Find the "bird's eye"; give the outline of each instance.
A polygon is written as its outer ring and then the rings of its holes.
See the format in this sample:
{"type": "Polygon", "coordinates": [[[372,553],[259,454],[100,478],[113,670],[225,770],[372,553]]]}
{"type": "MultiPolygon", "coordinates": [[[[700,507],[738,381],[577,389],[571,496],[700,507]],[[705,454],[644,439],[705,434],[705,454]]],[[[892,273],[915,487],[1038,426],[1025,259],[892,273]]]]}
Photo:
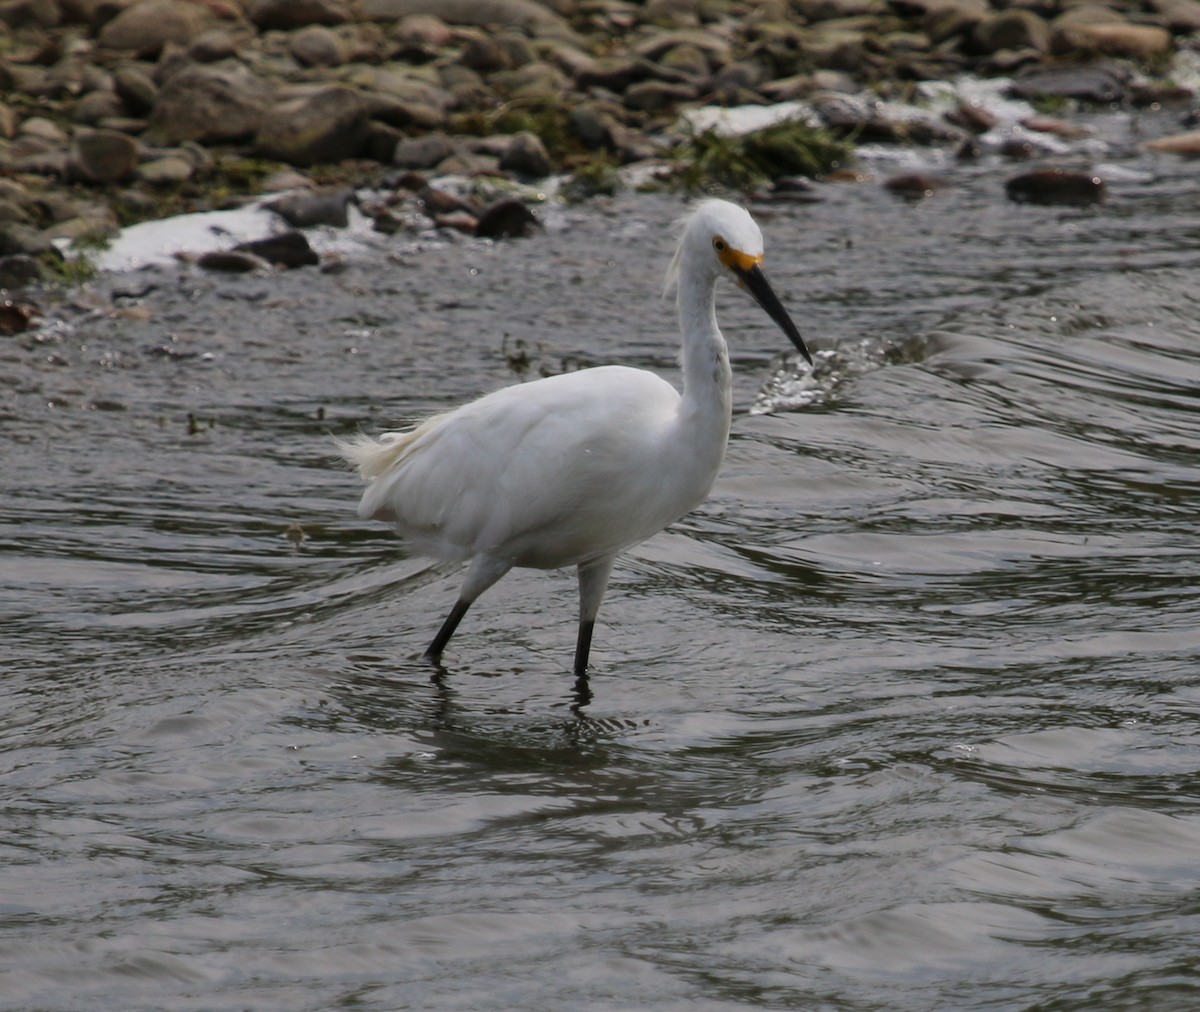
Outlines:
{"type": "Polygon", "coordinates": [[[726,242],[720,237],[715,237],[712,241],[713,249],[719,253],[726,251],[727,246],[726,242]]]}

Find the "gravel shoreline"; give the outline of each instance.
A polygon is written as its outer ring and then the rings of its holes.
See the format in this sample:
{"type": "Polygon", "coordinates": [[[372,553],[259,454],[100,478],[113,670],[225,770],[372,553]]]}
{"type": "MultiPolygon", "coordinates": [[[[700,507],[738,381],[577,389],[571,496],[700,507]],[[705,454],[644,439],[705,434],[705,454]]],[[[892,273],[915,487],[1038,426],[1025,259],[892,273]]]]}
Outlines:
{"type": "MultiPolygon", "coordinates": [[[[889,120],[882,100],[908,97],[917,82],[971,76],[1013,78],[1012,91],[1047,112],[1028,128],[1068,137],[1075,108],[1178,104],[1184,122],[1195,96],[1171,80],[1176,54],[1200,48],[1200,0],[1154,0],[1106,5],[1049,0],[1008,7],[986,0],[541,0],[3,0],[0,20],[0,290],[62,276],[61,243],[101,244],[135,221],[233,205],[264,192],[295,191],[276,210],[292,227],[343,223],[351,200],[384,232],[435,227],[494,237],[521,234],[533,225],[517,185],[564,173],[575,199],[613,190],[623,166],[661,162],[661,185],[803,188],[802,177],[824,178],[845,167],[860,142],[941,144],[969,151],[972,137],[991,127],[988,109],[965,103],[937,121],[889,120]],[[802,100],[812,115],[754,143],[724,146],[714,133],[679,131],[680,115],[704,107],[769,105],[802,100]],[[450,174],[478,184],[459,191],[429,185],[450,174]]],[[[1063,178],[1061,171],[1008,190],[1013,198],[1086,202],[1103,196],[1098,180],[1063,178]]],[[[250,248],[204,265],[225,271],[316,263],[311,251],[250,248]]],[[[1182,155],[1200,153],[1200,134],[1182,131],[1154,143],[1182,155]]],[[[897,191],[927,192],[927,180],[894,181],[897,191]]]]}

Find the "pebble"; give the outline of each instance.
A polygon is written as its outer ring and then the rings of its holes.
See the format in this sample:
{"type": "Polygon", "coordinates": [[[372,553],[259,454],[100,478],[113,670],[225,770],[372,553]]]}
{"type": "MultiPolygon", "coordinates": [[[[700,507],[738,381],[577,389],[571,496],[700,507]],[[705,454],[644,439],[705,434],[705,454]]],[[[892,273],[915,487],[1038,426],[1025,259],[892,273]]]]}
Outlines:
{"type": "MultiPolygon", "coordinates": [[[[1200,0],[1149,0],[1145,5],[1045,4],[999,0],[794,0],[740,6],[726,0],[132,0],[2,0],[3,50],[0,65],[0,179],[38,179],[38,185],[0,193],[0,254],[39,255],[49,235],[101,235],[121,217],[155,214],[163,193],[186,184],[198,205],[217,203],[232,185],[228,166],[264,158],[293,173],[316,165],[353,185],[376,184],[395,169],[534,181],[564,169],[578,178],[614,179],[620,165],[662,158],[672,141],[664,131],[683,111],[705,103],[760,105],[792,99],[810,100],[827,129],[856,143],[958,145],[980,155],[990,149],[971,140],[997,128],[997,114],[986,102],[964,104],[945,118],[903,119],[890,112],[886,99],[904,98],[908,79],[1012,74],[1012,96],[1030,101],[1153,106],[1194,101],[1191,90],[1173,83],[1167,59],[1200,29],[1200,0]],[[1161,80],[1145,79],[1147,66],[1161,68],[1161,80]],[[45,212],[61,194],[61,214],[45,212]]],[[[535,232],[538,220],[519,200],[441,205],[435,197],[426,209],[440,227],[505,238],[535,232]]],[[[1093,202],[1103,198],[1104,184],[1083,173],[1049,170],[1009,180],[1012,199],[1093,202]]],[[[342,228],[350,198],[345,186],[277,203],[278,212],[298,229],[316,221],[342,228]]],[[[1025,129],[1072,140],[1087,133],[1068,113],[1029,117],[1025,129]]],[[[1147,150],[1194,156],[1200,143],[1187,133],[1146,142],[1147,150]]],[[[884,184],[892,192],[925,195],[938,179],[897,177],[884,184]]],[[[384,205],[371,215],[377,228],[403,227],[405,213],[384,205]]],[[[1010,155],[1043,155],[1035,140],[1021,136],[1010,155]]],[[[803,192],[771,187],[768,199],[809,199],[803,192]]],[[[407,189],[411,201],[427,180],[407,189]]]]}

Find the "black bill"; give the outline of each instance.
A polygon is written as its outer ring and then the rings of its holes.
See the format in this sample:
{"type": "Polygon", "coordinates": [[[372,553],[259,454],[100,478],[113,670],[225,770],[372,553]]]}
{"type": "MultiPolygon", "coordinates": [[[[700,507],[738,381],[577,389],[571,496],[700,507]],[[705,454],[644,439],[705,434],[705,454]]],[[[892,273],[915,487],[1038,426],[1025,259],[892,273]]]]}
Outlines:
{"type": "Polygon", "coordinates": [[[736,270],[737,275],[742,284],[755,300],[779,326],[810,365],[814,364],[813,359],[796,327],[770,285],[765,274],[758,264],[747,270],[736,270]]]}

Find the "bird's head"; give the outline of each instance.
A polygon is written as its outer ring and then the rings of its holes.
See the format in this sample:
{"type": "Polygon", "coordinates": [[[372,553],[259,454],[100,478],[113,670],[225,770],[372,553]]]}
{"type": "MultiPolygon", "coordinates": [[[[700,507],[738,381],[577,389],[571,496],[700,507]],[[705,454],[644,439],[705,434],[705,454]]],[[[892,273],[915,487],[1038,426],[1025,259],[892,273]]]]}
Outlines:
{"type": "Polygon", "coordinates": [[[756,223],[745,209],[724,200],[709,200],[700,204],[687,223],[668,272],[666,285],[668,289],[677,282],[685,260],[714,277],[728,275],[759,304],[778,325],[810,364],[813,360],[800,334],[769,283],[763,269],[764,256],[762,235],[756,223]]]}

